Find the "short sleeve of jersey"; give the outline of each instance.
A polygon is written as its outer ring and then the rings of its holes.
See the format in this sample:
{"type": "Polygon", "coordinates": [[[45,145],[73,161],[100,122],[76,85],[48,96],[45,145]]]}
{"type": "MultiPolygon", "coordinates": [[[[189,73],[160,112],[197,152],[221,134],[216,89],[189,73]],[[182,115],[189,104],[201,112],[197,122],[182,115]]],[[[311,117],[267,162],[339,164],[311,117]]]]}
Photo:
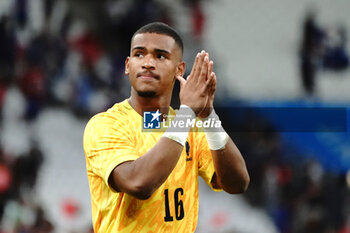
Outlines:
{"type": "Polygon", "coordinates": [[[199,164],[199,174],[204,180],[211,188],[212,190],[217,191],[222,191],[222,189],[217,189],[213,187],[211,181],[215,172],[215,170],[212,158],[211,152],[208,145],[206,138],[205,133],[199,130],[199,132],[197,132],[197,139],[196,139],[199,143],[198,153],[199,159],[198,158],[199,164]]]}
{"type": "Polygon", "coordinates": [[[138,152],[134,148],[134,142],[133,135],[126,123],[128,121],[127,116],[120,115],[117,120],[113,115],[106,113],[102,113],[95,116],[90,120],[85,129],[84,136],[84,147],[87,163],[87,170],[101,177],[109,187],[108,179],[114,168],[125,161],[136,160],[139,156],[138,152]]]}

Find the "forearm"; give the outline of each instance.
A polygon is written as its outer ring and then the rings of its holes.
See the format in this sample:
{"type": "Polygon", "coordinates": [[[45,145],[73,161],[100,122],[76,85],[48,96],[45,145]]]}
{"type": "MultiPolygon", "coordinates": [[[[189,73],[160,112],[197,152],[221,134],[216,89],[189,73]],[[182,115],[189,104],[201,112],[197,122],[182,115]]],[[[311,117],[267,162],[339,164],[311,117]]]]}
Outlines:
{"type": "Polygon", "coordinates": [[[146,199],[165,181],[176,165],[183,149],[182,145],[172,140],[165,137],[162,137],[156,144],[156,145],[141,157],[133,161],[127,162],[118,166],[113,173],[114,188],[117,188],[117,191],[128,193],[140,199],[146,199]]]}
{"type": "Polygon", "coordinates": [[[229,138],[224,148],[220,150],[211,150],[212,155],[215,169],[216,173],[216,180],[213,182],[216,182],[218,186],[222,188],[227,192],[232,194],[244,192],[247,188],[250,180],[248,172],[246,167],[245,162],[240,152],[232,140],[229,138]]]}

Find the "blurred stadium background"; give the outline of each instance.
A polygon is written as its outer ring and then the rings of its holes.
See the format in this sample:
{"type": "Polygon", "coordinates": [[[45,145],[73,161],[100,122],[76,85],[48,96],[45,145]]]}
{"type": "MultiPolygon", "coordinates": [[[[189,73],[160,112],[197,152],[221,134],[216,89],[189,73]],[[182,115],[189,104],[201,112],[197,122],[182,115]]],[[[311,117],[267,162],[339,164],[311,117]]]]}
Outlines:
{"type": "MultiPolygon", "coordinates": [[[[350,30],[350,2],[343,0],[246,1],[214,0],[101,0],[0,0],[0,233],[53,232],[57,233],[92,232],[91,223],[90,197],[86,173],[82,139],[84,127],[91,116],[128,97],[130,89],[127,78],[123,74],[125,58],[128,54],[130,36],[140,26],[151,21],[163,21],[175,27],[183,36],[185,43],[185,59],[189,71],[197,50],[206,49],[214,60],[218,83],[216,105],[231,108],[232,112],[222,116],[223,124],[243,127],[230,133],[245,157],[251,177],[250,187],[245,194],[237,196],[211,192],[201,181],[200,186],[200,206],[197,233],[223,232],[242,233],[350,233],[350,137],[349,129],[350,83],[348,30],[350,30]],[[279,127],[280,115],[258,114],[253,109],[272,108],[281,109],[343,109],[343,115],[339,118],[343,127],[339,130],[284,130],[279,127]],[[236,106],[252,107],[253,113],[239,117],[234,110],[236,106]]],[[[311,113],[311,118],[317,120],[320,116],[311,113]]],[[[290,122],[301,120],[291,115],[290,122]]],[[[174,107],[179,101],[174,98],[174,107]]]]}

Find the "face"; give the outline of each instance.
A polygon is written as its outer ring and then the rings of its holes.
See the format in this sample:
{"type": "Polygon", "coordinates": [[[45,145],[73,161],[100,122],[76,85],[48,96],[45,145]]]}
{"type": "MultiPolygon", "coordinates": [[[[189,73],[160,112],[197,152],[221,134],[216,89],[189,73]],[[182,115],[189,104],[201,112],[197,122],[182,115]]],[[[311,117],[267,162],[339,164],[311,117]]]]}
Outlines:
{"type": "Polygon", "coordinates": [[[142,97],[156,97],[164,95],[171,95],[176,75],[184,75],[185,65],[182,61],[182,53],[180,48],[172,37],[166,35],[153,33],[142,33],[135,35],[131,43],[131,48],[130,57],[126,58],[125,68],[125,72],[129,77],[132,88],[142,97]]]}

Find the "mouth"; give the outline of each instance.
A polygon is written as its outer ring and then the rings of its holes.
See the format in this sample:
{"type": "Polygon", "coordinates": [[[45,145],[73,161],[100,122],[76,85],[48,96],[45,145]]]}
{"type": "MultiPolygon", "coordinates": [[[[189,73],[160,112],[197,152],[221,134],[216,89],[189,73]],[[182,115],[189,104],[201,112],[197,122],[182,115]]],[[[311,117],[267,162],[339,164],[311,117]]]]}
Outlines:
{"type": "Polygon", "coordinates": [[[137,73],[137,78],[140,78],[144,80],[152,80],[154,79],[159,80],[160,76],[159,78],[159,75],[157,75],[151,72],[143,72],[138,74],[137,73]]]}

